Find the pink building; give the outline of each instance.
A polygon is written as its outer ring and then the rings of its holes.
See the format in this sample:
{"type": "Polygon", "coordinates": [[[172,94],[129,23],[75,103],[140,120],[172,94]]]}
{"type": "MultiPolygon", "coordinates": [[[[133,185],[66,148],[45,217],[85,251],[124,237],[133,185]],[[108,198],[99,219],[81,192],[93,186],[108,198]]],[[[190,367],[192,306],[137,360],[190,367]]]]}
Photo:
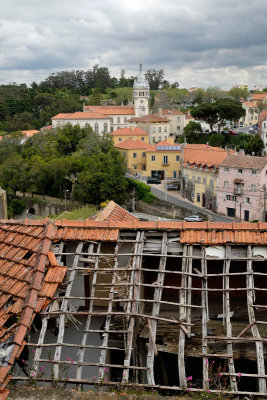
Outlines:
{"type": "Polygon", "coordinates": [[[267,201],[266,197],[267,185],[267,157],[259,157],[246,155],[241,151],[234,155],[229,155],[219,166],[218,186],[217,201],[217,212],[242,221],[252,221],[256,220],[263,221],[267,221],[267,201]]]}

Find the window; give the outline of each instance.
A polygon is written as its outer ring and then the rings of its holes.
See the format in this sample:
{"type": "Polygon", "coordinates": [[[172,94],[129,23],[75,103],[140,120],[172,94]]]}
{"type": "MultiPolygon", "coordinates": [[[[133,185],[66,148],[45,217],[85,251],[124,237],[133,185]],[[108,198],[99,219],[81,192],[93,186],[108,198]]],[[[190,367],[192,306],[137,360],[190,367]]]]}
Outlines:
{"type": "Polygon", "coordinates": [[[126,152],[123,152],[123,154],[126,158],[127,155],[126,152]]]}
{"type": "Polygon", "coordinates": [[[151,157],[151,161],[155,161],[155,155],[152,155],[151,157]]]}
{"type": "Polygon", "coordinates": [[[226,188],[229,188],[229,182],[228,181],[224,181],[224,186],[222,187],[226,188]]]}
{"type": "Polygon", "coordinates": [[[244,201],[246,204],[250,204],[250,198],[248,197],[246,197],[245,196],[244,201]]]}
{"type": "Polygon", "coordinates": [[[255,184],[251,184],[251,191],[256,191],[256,185],[255,184]]]}
{"type": "Polygon", "coordinates": [[[180,131],[180,126],[177,126],[177,131],[180,131]]]}
{"type": "Polygon", "coordinates": [[[177,179],[177,171],[173,171],[173,179],[177,179]]]}
{"type": "Polygon", "coordinates": [[[201,183],[201,177],[198,177],[197,179],[197,183],[201,183]]]}
{"type": "Polygon", "coordinates": [[[161,127],[159,127],[158,130],[158,132],[161,132],[161,127]]]}
{"type": "Polygon", "coordinates": [[[195,176],[192,176],[192,182],[195,183],[195,176]]]}
{"type": "Polygon", "coordinates": [[[124,117],[124,123],[128,122],[127,121],[127,117],[124,117]]]}
{"type": "Polygon", "coordinates": [[[155,127],[153,127],[153,133],[155,133],[155,127]]]}
{"type": "Polygon", "coordinates": [[[111,133],[112,133],[114,128],[112,126],[110,129],[111,133]]]}
{"type": "Polygon", "coordinates": [[[254,169],[252,169],[252,174],[256,175],[255,174],[258,172],[254,169]]]}
{"type": "Polygon", "coordinates": [[[141,137],[141,141],[144,141],[144,137],[141,137]]]}
{"type": "Polygon", "coordinates": [[[199,192],[198,194],[197,192],[197,202],[200,202],[200,197],[201,197],[199,192]]]}
{"type": "Polygon", "coordinates": [[[226,200],[231,200],[231,195],[227,194],[226,196],[226,200]]]}
{"type": "Polygon", "coordinates": [[[203,178],[203,184],[206,185],[206,178],[203,178]]]}
{"type": "Polygon", "coordinates": [[[113,118],[111,118],[111,123],[113,123],[113,118]]]}
{"type": "Polygon", "coordinates": [[[104,133],[107,133],[108,127],[107,123],[104,123],[104,133]]]}
{"type": "Polygon", "coordinates": [[[238,173],[243,173],[243,169],[242,168],[238,168],[238,173]]]}
{"type": "Polygon", "coordinates": [[[146,169],[146,165],[144,163],[142,166],[142,170],[145,171],[146,169]]]}
{"type": "Polygon", "coordinates": [[[161,136],[160,135],[158,139],[159,139],[160,142],[161,140],[161,136]]]}
{"type": "Polygon", "coordinates": [[[142,157],[144,158],[146,154],[145,152],[142,152],[142,157]]]}
{"type": "Polygon", "coordinates": [[[152,138],[153,142],[154,144],[155,142],[155,137],[152,138]]]}
{"type": "Polygon", "coordinates": [[[180,161],[180,156],[178,155],[176,155],[176,161],[180,161]]]}
{"type": "Polygon", "coordinates": [[[117,117],[117,123],[120,123],[120,117],[117,117]]]}
{"type": "Polygon", "coordinates": [[[224,172],[229,172],[229,167],[224,167],[224,172]]]}
{"type": "Polygon", "coordinates": [[[214,183],[213,179],[210,179],[210,187],[213,188],[214,183]]]}
{"type": "Polygon", "coordinates": [[[180,117],[177,117],[177,121],[180,121],[180,117]]]}
{"type": "Polygon", "coordinates": [[[137,166],[135,165],[132,166],[134,167],[132,168],[137,169],[137,166]]]}
{"type": "Polygon", "coordinates": [[[167,136],[166,137],[165,135],[164,140],[167,141],[167,136]]]}
{"type": "Polygon", "coordinates": [[[137,158],[137,153],[133,153],[133,158],[137,158]]]}
{"type": "Polygon", "coordinates": [[[95,123],[94,129],[96,134],[97,132],[98,134],[98,123],[95,123]]]}
{"type": "Polygon", "coordinates": [[[165,155],[163,157],[163,164],[166,165],[168,164],[168,157],[169,156],[165,155]]]}
{"type": "Polygon", "coordinates": [[[164,131],[167,132],[167,126],[165,126],[164,131]]]}
{"type": "Polygon", "coordinates": [[[119,142],[123,141],[122,140],[122,138],[119,138],[119,142]]]}

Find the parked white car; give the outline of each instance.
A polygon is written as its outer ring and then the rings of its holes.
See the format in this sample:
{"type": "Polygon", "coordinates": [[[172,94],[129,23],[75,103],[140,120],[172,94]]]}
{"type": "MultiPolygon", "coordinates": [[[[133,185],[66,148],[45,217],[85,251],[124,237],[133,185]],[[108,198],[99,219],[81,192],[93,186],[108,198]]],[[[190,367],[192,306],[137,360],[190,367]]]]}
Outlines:
{"type": "Polygon", "coordinates": [[[184,220],[188,222],[203,222],[203,218],[201,216],[195,215],[190,215],[192,216],[185,217],[184,220]]]}

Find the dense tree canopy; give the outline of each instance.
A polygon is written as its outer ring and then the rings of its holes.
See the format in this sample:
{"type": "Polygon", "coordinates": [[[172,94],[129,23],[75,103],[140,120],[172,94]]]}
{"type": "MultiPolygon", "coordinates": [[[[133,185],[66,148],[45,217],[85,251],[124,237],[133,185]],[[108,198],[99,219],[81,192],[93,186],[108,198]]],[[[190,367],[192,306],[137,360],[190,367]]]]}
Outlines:
{"type": "Polygon", "coordinates": [[[124,176],[125,172],[124,157],[114,148],[112,138],[108,135],[102,137],[96,134],[89,128],[82,129],[77,126],[67,125],[63,128],[53,129],[47,134],[40,133],[27,140],[25,144],[21,144],[21,139],[20,135],[5,138],[0,141],[0,155],[4,154],[0,165],[0,186],[15,195],[17,191],[45,194],[53,196],[62,197],[65,189],[69,190],[73,199],[84,202],[97,204],[108,199],[123,203],[127,197],[127,181],[124,176]]]}

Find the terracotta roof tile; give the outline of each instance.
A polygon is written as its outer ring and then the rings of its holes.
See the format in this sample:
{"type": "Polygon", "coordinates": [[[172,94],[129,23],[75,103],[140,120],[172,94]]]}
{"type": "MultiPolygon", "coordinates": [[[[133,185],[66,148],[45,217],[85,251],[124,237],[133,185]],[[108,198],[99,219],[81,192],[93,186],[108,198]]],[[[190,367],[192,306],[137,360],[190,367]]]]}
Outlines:
{"type": "Polygon", "coordinates": [[[133,140],[129,139],[131,140],[126,140],[119,143],[115,145],[116,148],[127,149],[145,149],[150,150],[154,149],[154,146],[139,140],[133,140]]]}
{"type": "Polygon", "coordinates": [[[230,155],[226,158],[224,160],[221,164],[221,166],[231,167],[236,168],[243,168],[258,169],[260,170],[264,168],[267,162],[267,157],[261,157],[246,155],[238,153],[236,153],[238,154],[230,155]]]}
{"type": "Polygon", "coordinates": [[[88,111],[92,112],[94,111],[102,114],[111,115],[135,115],[135,110],[133,106],[92,106],[86,106],[86,104],[83,108],[84,113],[85,112],[88,111]]]}
{"type": "Polygon", "coordinates": [[[198,145],[190,146],[186,145],[184,152],[184,164],[188,163],[193,166],[198,165],[212,167],[218,167],[221,163],[228,155],[228,151],[220,148],[214,148],[210,146],[204,145],[198,145]]]}
{"type": "Polygon", "coordinates": [[[121,207],[113,201],[110,201],[107,205],[106,207],[99,211],[93,216],[90,219],[97,221],[106,221],[104,220],[113,221],[138,221],[138,218],[135,217],[128,212],[128,211],[121,207]]]}
{"type": "Polygon", "coordinates": [[[128,122],[148,122],[152,123],[161,122],[170,122],[170,120],[168,118],[162,117],[157,114],[149,114],[144,116],[138,117],[134,117],[128,120],[128,122]]]}
{"type": "Polygon", "coordinates": [[[77,112],[73,113],[60,113],[53,117],[52,116],[52,120],[81,120],[100,119],[110,119],[110,117],[99,112],[77,112]]]}
{"type": "Polygon", "coordinates": [[[112,132],[111,135],[112,136],[149,136],[149,134],[145,131],[142,129],[138,127],[127,127],[119,129],[118,129],[112,132]]]}

